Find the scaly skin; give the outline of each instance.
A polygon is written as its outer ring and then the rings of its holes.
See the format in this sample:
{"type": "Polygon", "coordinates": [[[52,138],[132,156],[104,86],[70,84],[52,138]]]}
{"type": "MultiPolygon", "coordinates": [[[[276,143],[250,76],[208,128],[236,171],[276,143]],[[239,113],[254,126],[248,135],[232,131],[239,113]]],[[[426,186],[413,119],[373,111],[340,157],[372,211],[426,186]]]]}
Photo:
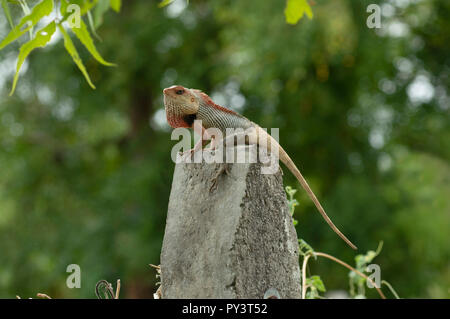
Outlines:
{"type": "MultiPolygon", "coordinates": [[[[353,249],[358,249],[340,231],[332,222],[297,167],[284,150],[270,135],[256,124],[239,114],[231,110],[216,104],[212,100],[209,96],[199,90],[186,88],[182,86],[175,85],[163,90],[167,121],[172,128],[183,127],[188,128],[193,127],[194,120],[202,120],[202,127],[201,132],[196,132],[204,137],[205,129],[212,128],[218,128],[225,135],[226,128],[242,128],[250,132],[249,143],[263,144],[269,150],[278,148],[279,158],[295,176],[309,196],[322,216],[332,229],[353,249]]],[[[200,150],[209,141],[201,139],[192,151],[200,150]]]]}

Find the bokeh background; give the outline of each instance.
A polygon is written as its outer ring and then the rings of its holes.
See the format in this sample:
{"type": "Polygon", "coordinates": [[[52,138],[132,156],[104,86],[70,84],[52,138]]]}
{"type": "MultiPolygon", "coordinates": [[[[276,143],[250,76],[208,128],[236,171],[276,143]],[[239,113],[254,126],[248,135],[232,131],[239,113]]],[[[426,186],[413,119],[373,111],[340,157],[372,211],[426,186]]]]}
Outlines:
{"type": "MultiPolygon", "coordinates": [[[[391,0],[381,1],[317,0],[313,6],[314,19],[302,18],[297,26],[287,25],[283,12],[286,1],[266,0],[225,1],[179,0],[164,8],[158,8],[156,0],[125,0],[120,13],[108,12],[97,32],[101,38],[96,44],[103,57],[119,65],[111,68],[100,65],[75,41],[97,90],[92,90],[65,51],[59,34],[48,47],[33,52],[24,66],[15,95],[9,96],[20,41],[0,51],[0,298],[33,297],[40,291],[56,298],[94,298],[94,284],[101,279],[122,281],[121,298],[151,298],[156,284],[155,272],[148,264],[158,264],[174,165],[170,159],[171,141],[163,107],[162,88],[179,84],[209,92],[217,103],[233,108],[264,127],[280,127],[280,141],[303,172],[333,220],[363,252],[376,249],[380,240],[385,242],[382,252],[374,261],[381,266],[382,278],[390,282],[402,297],[448,298],[450,283],[450,163],[449,79],[450,67],[450,2],[437,0],[391,0]],[[82,274],[81,289],[69,289],[66,285],[66,266],[73,263],[80,265],[82,274]],[[382,9],[381,29],[368,29],[366,6],[376,2],[382,9]]],[[[300,203],[295,214],[298,235],[319,251],[327,252],[353,265],[355,254],[326,225],[302,190],[296,194],[300,203]]],[[[348,290],[348,271],[329,261],[311,262],[311,272],[321,276],[328,290],[348,290]]],[[[0,39],[4,38],[10,29],[2,11],[0,17],[0,39]]],[[[285,170],[285,184],[300,189],[292,175],[285,170]]]]}

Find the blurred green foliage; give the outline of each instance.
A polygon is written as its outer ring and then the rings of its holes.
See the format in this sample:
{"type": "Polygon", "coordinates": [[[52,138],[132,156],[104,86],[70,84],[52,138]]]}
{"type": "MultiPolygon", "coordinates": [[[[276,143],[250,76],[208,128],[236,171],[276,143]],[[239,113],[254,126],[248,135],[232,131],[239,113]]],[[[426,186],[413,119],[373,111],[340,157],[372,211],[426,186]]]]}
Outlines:
{"type": "MultiPolygon", "coordinates": [[[[170,161],[170,130],[165,122],[161,90],[175,83],[205,90],[219,103],[234,108],[262,126],[280,128],[280,141],[302,171],[334,222],[363,252],[375,248],[380,240],[384,241],[383,253],[377,257],[383,279],[388,280],[402,297],[449,297],[450,273],[448,235],[450,228],[450,173],[449,68],[450,2],[434,0],[370,1],[331,0],[316,1],[313,20],[302,18],[296,26],[286,24],[283,5],[276,1],[191,1],[177,0],[160,10],[157,1],[123,0],[120,14],[108,12],[97,32],[103,40],[95,43],[104,58],[117,64],[117,68],[105,68],[74,42],[96,89],[92,90],[65,50],[61,34],[55,36],[46,48],[34,51],[24,63],[14,96],[8,96],[14,74],[18,48],[23,42],[11,44],[0,52],[0,298],[30,297],[41,291],[55,298],[84,297],[93,298],[95,283],[101,279],[113,282],[120,277],[122,284],[121,297],[150,297],[154,291],[155,273],[147,264],[158,264],[174,164],[170,161]],[[382,5],[382,29],[368,29],[366,6],[374,2],[382,5]],[[66,288],[66,266],[73,263],[79,264],[82,272],[81,289],[66,288]]],[[[355,255],[325,224],[304,192],[298,191],[296,213],[298,234],[315,248],[351,263],[355,255]]],[[[346,271],[332,263],[318,262],[309,266],[324,280],[328,291],[348,287],[346,271]]],[[[0,23],[0,39],[4,39],[11,27],[3,14],[0,23]]],[[[285,183],[301,190],[292,175],[285,173],[285,183]]],[[[12,7],[11,14],[16,25],[21,13],[12,7]]],[[[366,291],[369,297],[377,297],[374,291],[366,291]]]]}

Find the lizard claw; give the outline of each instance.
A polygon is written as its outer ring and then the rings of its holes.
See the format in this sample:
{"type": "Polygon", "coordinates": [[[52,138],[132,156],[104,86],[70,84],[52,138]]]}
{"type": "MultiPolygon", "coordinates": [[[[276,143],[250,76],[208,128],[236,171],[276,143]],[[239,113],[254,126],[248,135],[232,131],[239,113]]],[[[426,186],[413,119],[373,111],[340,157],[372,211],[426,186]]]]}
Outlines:
{"type": "Polygon", "coordinates": [[[185,161],[189,158],[191,160],[192,160],[196,151],[194,147],[193,149],[192,149],[182,152],[179,153],[182,161],[184,162],[185,161]]]}
{"type": "Polygon", "coordinates": [[[222,164],[218,172],[216,173],[215,177],[211,180],[212,184],[209,190],[211,192],[212,192],[217,189],[218,182],[218,178],[225,173],[226,175],[230,175],[229,163],[225,163],[223,164],[222,164]]]}

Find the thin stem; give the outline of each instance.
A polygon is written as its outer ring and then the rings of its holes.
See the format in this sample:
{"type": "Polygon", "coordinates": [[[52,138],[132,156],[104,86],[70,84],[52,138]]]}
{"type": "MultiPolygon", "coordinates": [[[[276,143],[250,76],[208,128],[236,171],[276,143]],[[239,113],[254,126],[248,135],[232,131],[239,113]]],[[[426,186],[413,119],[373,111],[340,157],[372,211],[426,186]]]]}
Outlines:
{"type": "Polygon", "coordinates": [[[116,291],[115,298],[115,299],[119,299],[119,295],[121,286],[121,282],[119,278],[117,281],[116,291]]]}
{"type": "Polygon", "coordinates": [[[309,254],[305,256],[303,260],[302,271],[302,299],[305,299],[306,297],[306,288],[307,290],[306,283],[306,268],[308,260],[309,259],[311,255],[309,254]]]}
{"type": "Polygon", "coordinates": [[[387,281],[383,280],[382,279],[381,284],[385,284],[389,289],[393,295],[394,295],[396,299],[401,299],[394,289],[387,281]]]}
{"type": "Polygon", "coordinates": [[[314,255],[317,256],[321,256],[329,259],[334,261],[351,270],[362,277],[363,277],[367,280],[372,283],[373,287],[374,286],[381,297],[382,299],[386,299],[385,295],[383,293],[380,288],[378,288],[374,282],[367,276],[351,266],[344,262],[340,260],[335,257],[325,253],[319,252],[314,252],[314,255]]]}

